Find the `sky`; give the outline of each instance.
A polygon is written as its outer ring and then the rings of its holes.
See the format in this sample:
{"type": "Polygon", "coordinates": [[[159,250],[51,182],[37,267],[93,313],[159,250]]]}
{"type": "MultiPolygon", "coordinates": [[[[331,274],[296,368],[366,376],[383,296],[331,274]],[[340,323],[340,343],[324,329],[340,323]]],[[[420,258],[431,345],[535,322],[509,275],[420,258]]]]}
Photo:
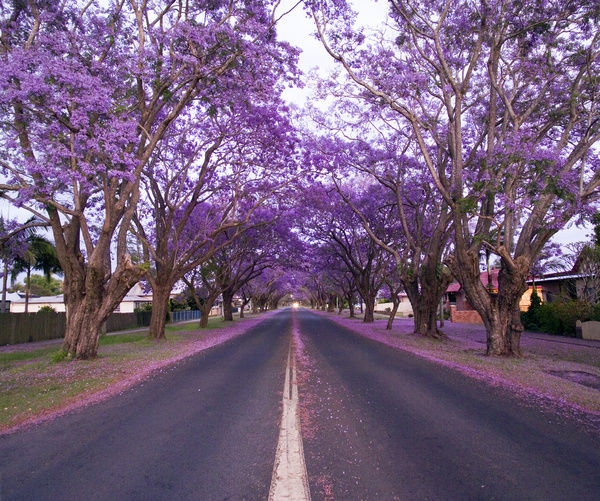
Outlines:
{"type": "MultiPolygon", "coordinates": [[[[334,69],[335,63],[327,53],[321,44],[314,36],[315,29],[312,19],[308,18],[300,4],[287,15],[279,21],[277,30],[279,38],[283,39],[302,50],[299,59],[299,67],[307,76],[311,70],[316,69],[324,76],[334,69]]],[[[387,15],[388,5],[387,0],[353,0],[354,7],[358,12],[358,22],[364,26],[378,26],[387,15]]],[[[296,104],[302,104],[310,95],[310,88],[308,84],[305,89],[286,90],[284,98],[296,104]]],[[[299,2],[296,0],[283,0],[280,8],[281,12],[286,12],[299,2]]]]}

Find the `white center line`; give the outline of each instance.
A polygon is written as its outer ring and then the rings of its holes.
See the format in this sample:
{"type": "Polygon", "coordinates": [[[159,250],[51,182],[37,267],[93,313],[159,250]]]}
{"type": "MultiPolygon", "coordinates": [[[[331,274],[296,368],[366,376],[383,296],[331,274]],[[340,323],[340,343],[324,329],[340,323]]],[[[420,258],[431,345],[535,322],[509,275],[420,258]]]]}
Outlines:
{"type": "Polygon", "coordinates": [[[310,501],[310,493],[301,437],[300,424],[297,407],[298,401],[298,388],[296,376],[296,361],[293,349],[292,342],[290,342],[287,361],[283,395],[283,412],[275,461],[269,495],[269,501],[291,500],[298,501],[310,501]]]}

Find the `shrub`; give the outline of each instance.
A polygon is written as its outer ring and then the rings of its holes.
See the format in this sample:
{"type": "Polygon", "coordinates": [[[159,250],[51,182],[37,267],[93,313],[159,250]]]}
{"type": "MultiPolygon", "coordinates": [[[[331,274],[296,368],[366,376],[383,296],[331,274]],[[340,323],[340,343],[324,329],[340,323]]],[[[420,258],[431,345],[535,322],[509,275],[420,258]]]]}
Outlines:
{"type": "Polygon", "coordinates": [[[42,307],[38,310],[38,313],[50,313],[48,312],[56,313],[56,310],[52,307],[47,305],[42,307]]]}
{"type": "Polygon", "coordinates": [[[573,337],[577,334],[575,329],[577,320],[586,321],[594,318],[595,314],[600,313],[600,308],[594,307],[586,302],[577,300],[552,303],[544,303],[540,306],[539,315],[539,330],[550,334],[563,335],[573,337]]]}
{"type": "Polygon", "coordinates": [[[541,321],[540,314],[541,316],[541,306],[542,304],[541,299],[537,293],[536,289],[534,288],[531,294],[530,302],[530,306],[526,312],[522,313],[521,318],[523,325],[526,330],[531,330],[535,331],[539,330],[541,321]]]}

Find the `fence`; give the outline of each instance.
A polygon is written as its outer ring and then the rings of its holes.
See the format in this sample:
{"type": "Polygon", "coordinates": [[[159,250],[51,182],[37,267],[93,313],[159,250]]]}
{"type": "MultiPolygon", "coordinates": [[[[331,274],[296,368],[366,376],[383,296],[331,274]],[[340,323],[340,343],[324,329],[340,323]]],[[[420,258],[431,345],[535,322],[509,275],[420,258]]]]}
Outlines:
{"type": "Polygon", "coordinates": [[[66,324],[66,318],[64,313],[48,312],[42,312],[38,313],[10,313],[0,314],[0,345],[24,343],[41,341],[59,338],[63,337],[66,324]]]}
{"type": "Polygon", "coordinates": [[[185,310],[183,311],[176,311],[170,312],[170,321],[173,323],[195,320],[200,319],[202,313],[198,310],[185,310]]]}
{"type": "MultiPolygon", "coordinates": [[[[5,345],[33,342],[63,338],[66,326],[66,317],[64,312],[51,312],[23,313],[10,313],[0,314],[0,346],[5,345]]],[[[111,332],[149,326],[151,314],[150,310],[131,313],[113,313],[106,322],[106,332],[111,332]]],[[[200,312],[196,310],[170,312],[171,323],[200,319],[200,312]]]]}
{"type": "Polygon", "coordinates": [[[150,325],[151,311],[139,311],[141,312],[127,313],[113,313],[108,319],[106,323],[106,332],[112,332],[140,327],[145,327],[150,325]]]}

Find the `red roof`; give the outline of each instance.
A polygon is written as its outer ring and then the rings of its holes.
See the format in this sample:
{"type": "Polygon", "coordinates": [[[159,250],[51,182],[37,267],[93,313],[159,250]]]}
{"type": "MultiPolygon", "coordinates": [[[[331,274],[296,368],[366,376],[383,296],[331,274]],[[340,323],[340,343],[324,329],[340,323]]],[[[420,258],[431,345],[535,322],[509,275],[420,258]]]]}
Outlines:
{"type": "MultiPolygon", "coordinates": [[[[493,289],[497,290],[498,286],[498,279],[499,269],[491,269],[489,273],[489,279],[488,276],[488,272],[486,271],[480,273],[480,279],[482,283],[486,286],[488,285],[490,278],[491,280],[493,289]]],[[[459,291],[461,288],[460,284],[456,281],[450,284],[445,292],[450,292],[454,293],[459,291]]]]}

